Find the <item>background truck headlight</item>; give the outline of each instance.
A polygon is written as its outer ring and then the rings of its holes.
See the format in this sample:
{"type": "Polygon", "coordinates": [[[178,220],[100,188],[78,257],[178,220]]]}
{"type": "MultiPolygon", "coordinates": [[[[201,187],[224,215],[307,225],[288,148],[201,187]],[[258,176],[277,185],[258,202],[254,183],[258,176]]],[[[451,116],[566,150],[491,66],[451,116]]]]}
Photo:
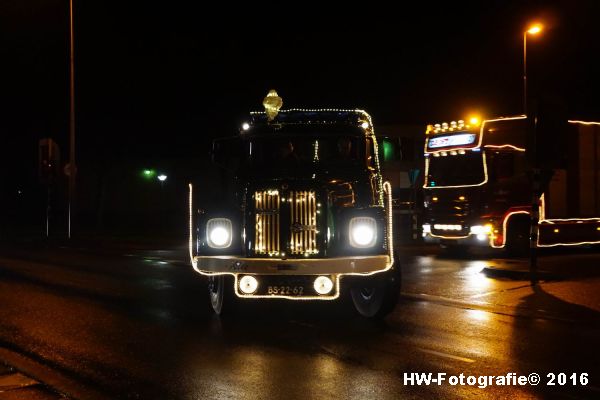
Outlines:
{"type": "Polygon", "coordinates": [[[216,218],[210,219],[207,223],[206,234],[207,232],[207,242],[210,248],[215,248],[220,249],[230,247],[232,240],[232,224],[230,220],[225,218],[216,218]]]}
{"type": "Polygon", "coordinates": [[[356,248],[367,248],[375,245],[377,237],[377,228],[375,219],[370,217],[356,217],[351,219],[349,226],[349,230],[350,244],[356,248]]]}
{"type": "Polygon", "coordinates": [[[470,231],[471,234],[480,235],[484,234],[488,234],[492,232],[492,226],[491,224],[487,224],[485,225],[477,225],[471,226],[470,231]]]}

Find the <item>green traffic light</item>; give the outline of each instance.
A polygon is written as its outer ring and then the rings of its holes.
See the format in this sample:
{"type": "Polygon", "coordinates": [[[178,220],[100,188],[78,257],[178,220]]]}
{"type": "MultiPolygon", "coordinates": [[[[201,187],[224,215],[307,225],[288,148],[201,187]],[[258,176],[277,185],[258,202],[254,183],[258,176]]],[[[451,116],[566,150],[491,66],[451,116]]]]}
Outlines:
{"type": "Polygon", "coordinates": [[[156,171],[153,169],[144,169],[142,172],[142,176],[147,179],[152,179],[156,175],[156,171]]]}
{"type": "Polygon", "coordinates": [[[383,140],[383,157],[384,161],[393,161],[395,157],[394,152],[394,144],[387,140],[383,140]]]}

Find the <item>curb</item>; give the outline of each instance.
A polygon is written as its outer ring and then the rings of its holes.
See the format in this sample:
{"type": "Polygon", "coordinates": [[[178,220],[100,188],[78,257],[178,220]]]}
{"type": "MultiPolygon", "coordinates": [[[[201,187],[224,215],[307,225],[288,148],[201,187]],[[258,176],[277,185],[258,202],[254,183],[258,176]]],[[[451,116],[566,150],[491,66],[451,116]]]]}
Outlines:
{"type": "MultiPolygon", "coordinates": [[[[516,280],[530,280],[531,276],[529,269],[509,269],[494,267],[487,266],[482,269],[482,273],[491,278],[506,278],[516,280]]],[[[554,273],[548,271],[542,270],[537,270],[537,276],[538,280],[548,281],[552,281],[563,280],[564,278],[554,273]]]]}
{"type": "Polygon", "coordinates": [[[442,306],[458,308],[469,310],[479,310],[493,314],[502,315],[518,318],[526,318],[550,320],[571,324],[583,324],[594,327],[598,327],[599,323],[595,321],[590,322],[585,320],[554,314],[531,308],[498,304],[481,301],[477,301],[465,299],[454,299],[441,296],[400,292],[400,299],[412,302],[430,302],[442,306]]]}
{"type": "Polygon", "coordinates": [[[54,389],[20,372],[12,366],[0,361],[0,398],[13,399],[21,399],[25,400],[29,399],[52,400],[67,400],[65,396],[54,389]]]}
{"type": "Polygon", "coordinates": [[[57,371],[42,363],[25,355],[4,347],[0,347],[0,363],[7,365],[36,381],[45,388],[48,393],[52,393],[58,399],[75,399],[98,400],[103,400],[109,398],[105,395],[100,393],[93,389],[86,387],[79,382],[63,373],[57,371]]]}

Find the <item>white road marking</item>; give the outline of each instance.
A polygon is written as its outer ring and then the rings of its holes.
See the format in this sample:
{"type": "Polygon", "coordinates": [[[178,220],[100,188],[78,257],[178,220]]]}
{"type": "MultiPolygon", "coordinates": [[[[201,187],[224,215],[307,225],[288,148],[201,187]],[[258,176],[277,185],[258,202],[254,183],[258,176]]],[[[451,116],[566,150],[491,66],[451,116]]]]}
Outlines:
{"type": "Polygon", "coordinates": [[[417,348],[419,351],[430,354],[454,360],[461,361],[467,363],[473,363],[477,361],[469,358],[468,358],[457,356],[450,354],[426,349],[418,348],[417,348]]]}
{"type": "Polygon", "coordinates": [[[526,284],[518,286],[499,290],[491,291],[467,297],[470,299],[475,299],[491,295],[505,292],[509,292],[515,290],[521,289],[527,287],[531,287],[531,285],[529,284],[526,284]]]}

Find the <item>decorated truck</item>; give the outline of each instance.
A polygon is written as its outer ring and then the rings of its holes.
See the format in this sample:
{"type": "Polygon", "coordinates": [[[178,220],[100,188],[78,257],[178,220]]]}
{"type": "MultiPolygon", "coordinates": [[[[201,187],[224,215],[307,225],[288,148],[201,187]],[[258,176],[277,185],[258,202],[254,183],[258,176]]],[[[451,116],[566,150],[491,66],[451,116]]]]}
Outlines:
{"type": "MultiPolygon", "coordinates": [[[[530,219],[532,199],[531,167],[527,155],[531,142],[527,135],[532,123],[524,115],[480,121],[456,121],[428,126],[425,139],[424,214],[422,234],[426,241],[437,242],[450,249],[456,249],[462,246],[482,246],[505,249],[512,253],[523,253],[529,246],[530,219]]],[[[549,174],[551,178],[539,198],[539,234],[537,243],[539,247],[594,245],[600,242],[600,123],[569,120],[565,125],[563,144],[558,152],[563,161],[549,174]]],[[[538,138],[538,149],[551,148],[559,138],[557,134],[538,138]]]]}
{"type": "Polygon", "coordinates": [[[208,187],[201,181],[189,183],[189,250],[192,266],[199,273],[208,277],[209,301],[215,313],[221,314],[248,300],[335,301],[350,298],[357,312],[366,317],[381,317],[392,311],[397,302],[400,280],[400,266],[394,251],[391,208],[391,186],[381,178],[377,143],[371,118],[364,110],[320,109],[295,109],[281,110],[282,99],[272,90],[263,101],[265,111],[251,113],[247,122],[243,123],[237,135],[213,141],[213,162],[223,172],[223,186],[208,187]],[[219,190],[219,203],[209,207],[196,200],[199,192],[219,190]]]}

